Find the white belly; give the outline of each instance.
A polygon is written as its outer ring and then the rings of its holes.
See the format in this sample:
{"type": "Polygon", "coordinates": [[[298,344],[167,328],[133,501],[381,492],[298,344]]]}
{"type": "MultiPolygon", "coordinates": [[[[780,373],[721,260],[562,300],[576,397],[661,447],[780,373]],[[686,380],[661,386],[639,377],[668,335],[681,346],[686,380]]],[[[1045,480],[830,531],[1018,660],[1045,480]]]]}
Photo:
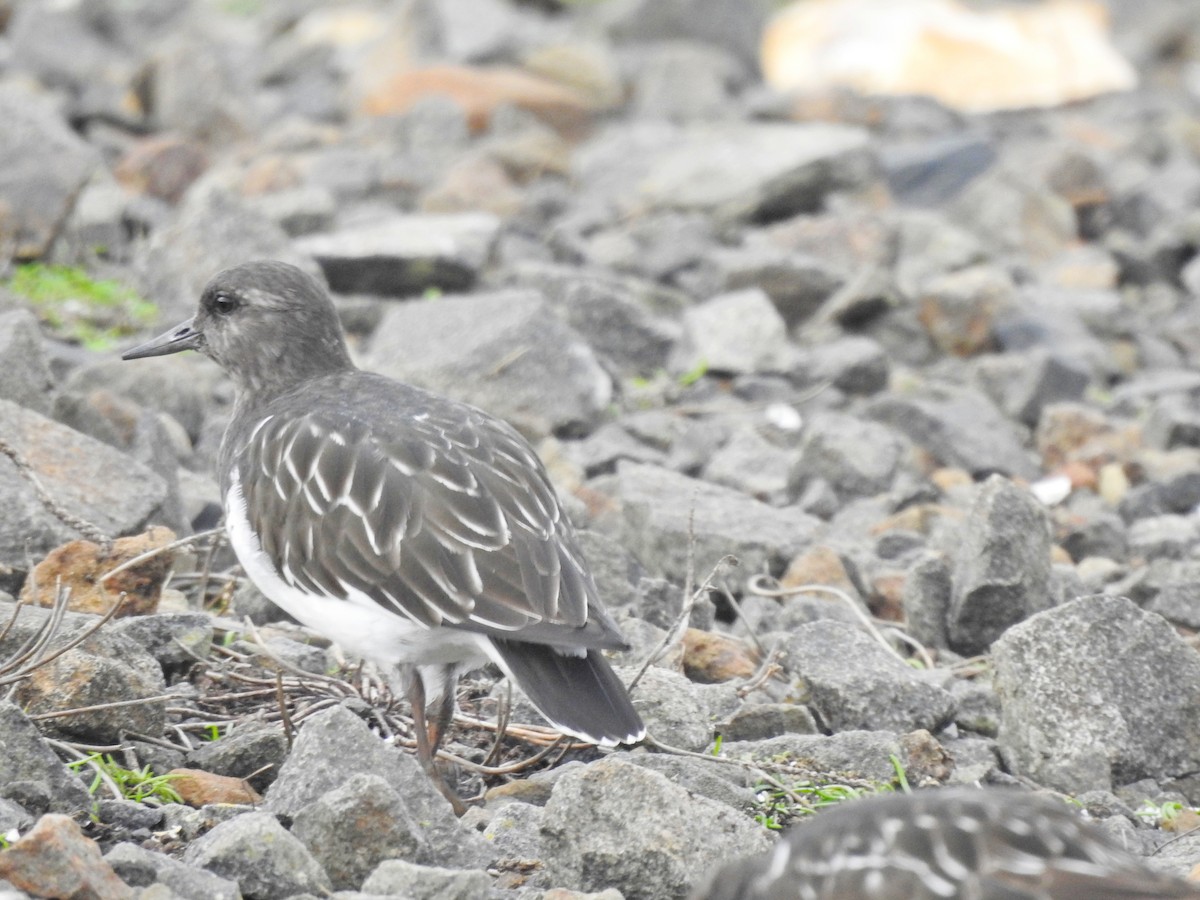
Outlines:
{"type": "Polygon", "coordinates": [[[450,628],[430,629],[385,609],[360,591],[349,590],[347,599],[310,594],[285,582],[262,547],[248,520],[236,469],[226,499],[226,527],[232,547],[247,576],[267,598],[307,627],[340,645],[344,650],[370,660],[390,671],[401,665],[419,665],[465,663],[469,667],[479,666],[491,658],[489,642],[481,635],[450,628]]]}

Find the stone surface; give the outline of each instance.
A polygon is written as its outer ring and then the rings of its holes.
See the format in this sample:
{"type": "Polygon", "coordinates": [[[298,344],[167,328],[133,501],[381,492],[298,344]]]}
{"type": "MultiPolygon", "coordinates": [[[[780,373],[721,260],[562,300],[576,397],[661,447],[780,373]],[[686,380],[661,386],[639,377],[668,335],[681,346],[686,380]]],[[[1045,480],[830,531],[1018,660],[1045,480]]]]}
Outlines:
{"type": "Polygon", "coordinates": [[[160,885],[182,900],[238,900],[242,896],[237,883],[197,867],[185,864],[163,853],[158,853],[129,842],[123,842],[111,848],[103,858],[124,882],[134,889],[160,885]]]}
{"type": "Polygon", "coordinates": [[[395,859],[382,862],[363,884],[363,892],[368,895],[399,896],[420,900],[482,900],[490,896],[491,879],[486,872],[417,865],[403,860],[395,859]]]}
{"type": "Polygon", "coordinates": [[[764,292],[757,288],[717,296],[687,310],[684,315],[682,341],[674,360],[674,369],[688,373],[698,367],[716,373],[735,374],[786,370],[790,361],[784,321],[764,292]]]}
{"type": "Polygon", "coordinates": [[[714,858],[756,852],[769,846],[767,835],[755,824],[728,807],[702,797],[696,797],[659,774],[612,758],[567,772],[557,782],[547,807],[542,829],[552,881],[573,890],[594,891],[614,886],[628,899],[685,898],[697,872],[714,858]],[[636,830],[624,827],[630,820],[638,823],[636,830]],[[702,820],[704,829],[694,827],[702,820]]]}
{"type": "Polygon", "coordinates": [[[189,844],[184,856],[184,862],[204,869],[224,879],[236,882],[244,897],[271,900],[308,892],[316,894],[331,891],[330,881],[318,862],[311,856],[300,841],[286,830],[272,814],[265,812],[248,812],[222,822],[189,844]]]}
{"type": "Polygon", "coordinates": [[[89,808],[90,796],[80,779],[62,763],[31,720],[16,706],[8,702],[0,703],[0,786],[6,796],[12,796],[13,785],[19,786],[18,793],[41,798],[45,809],[34,809],[27,803],[22,804],[32,812],[41,813],[49,810],[60,813],[73,813],[89,808]]]}
{"type": "Polygon", "coordinates": [[[1166,782],[1197,769],[1196,713],[1200,700],[1195,687],[1200,677],[1200,660],[1160,616],[1142,611],[1127,599],[1102,596],[1081,598],[1042,613],[1009,630],[993,647],[996,690],[1001,702],[1000,745],[1006,761],[1018,773],[1065,792],[1116,788],[1147,777],[1166,782]]]}
{"type": "Polygon", "coordinates": [[[14,887],[42,897],[87,897],[96,900],[132,900],[134,893],[117,875],[101,855],[99,847],[84,835],[77,824],[69,817],[57,814],[47,814],[13,846],[0,852],[0,881],[6,881],[14,887]]]}
{"type": "Polygon", "coordinates": [[[44,415],[49,415],[52,407],[51,396],[54,384],[37,318],[28,310],[19,309],[0,313],[0,399],[10,401],[44,415]]]}

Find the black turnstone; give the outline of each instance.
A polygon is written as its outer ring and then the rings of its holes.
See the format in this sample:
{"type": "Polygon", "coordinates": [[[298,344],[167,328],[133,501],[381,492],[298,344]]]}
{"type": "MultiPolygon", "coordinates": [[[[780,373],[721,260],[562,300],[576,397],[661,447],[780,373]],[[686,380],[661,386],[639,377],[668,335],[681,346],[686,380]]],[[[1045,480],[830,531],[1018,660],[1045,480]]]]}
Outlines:
{"type": "Polygon", "coordinates": [[[453,710],[458,675],[491,660],[509,676],[554,727],[571,736],[603,746],[638,742],[646,732],[625,688],[600,651],[628,647],[601,603],[576,537],[537,455],[513,427],[475,408],[357,368],[350,359],[333,302],[318,281],[291,265],[263,260],[222,271],[205,287],[195,317],[122,355],[127,360],[197,349],[217,362],[236,383],[236,403],[218,457],[228,536],[245,573],[268,598],[301,622],[351,651],[384,667],[412,700],[418,740],[427,766],[453,710]],[[436,711],[426,733],[425,706],[436,711]]]}
{"type": "Polygon", "coordinates": [[[692,896],[692,900],[1043,900],[1148,900],[1166,898],[1200,898],[1200,890],[1187,882],[1155,871],[1142,859],[1121,848],[1057,799],[1011,789],[930,789],[924,791],[845,802],[792,829],[770,852],[722,866],[692,896]]]}

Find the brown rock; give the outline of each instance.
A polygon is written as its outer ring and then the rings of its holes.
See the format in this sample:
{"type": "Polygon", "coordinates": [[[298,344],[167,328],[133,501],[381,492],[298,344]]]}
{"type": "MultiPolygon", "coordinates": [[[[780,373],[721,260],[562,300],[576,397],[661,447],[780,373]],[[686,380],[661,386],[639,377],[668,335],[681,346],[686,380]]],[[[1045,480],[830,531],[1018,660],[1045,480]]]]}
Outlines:
{"type": "Polygon", "coordinates": [[[781,580],[781,586],[791,588],[807,585],[818,585],[840,589],[856,597],[857,591],[846,570],[839,554],[829,546],[819,545],[807,550],[792,560],[781,580]]]}
{"type": "Polygon", "coordinates": [[[490,805],[502,800],[514,800],[531,804],[537,806],[544,806],[551,796],[553,784],[543,781],[534,781],[526,779],[521,779],[492,787],[486,792],[485,799],[490,805]]]}
{"type": "Polygon", "coordinates": [[[485,130],[495,110],[502,105],[515,106],[531,113],[561,133],[575,135],[580,134],[590,120],[593,107],[576,91],[520,70],[506,67],[479,68],[464,66],[443,65],[411,69],[397,74],[380,86],[367,93],[362,104],[363,111],[371,115],[401,114],[428,96],[447,96],[462,108],[472,130],[478,132],[485,130]]]}
{"type": "Polygon", "coordinates": [[[929,731],[922,729],[900,736],[899,743],[903,753],[904,770],[912,786],[917,787],[944,783],[954,771],[955,765],[952,755],[945,750],[929,731]]]}
{"type": "Polygon", "coordinates": [[[245,780],[234,777],[219,775],[197,769],[177,768],[167,773],[171,780],[170,785],[180,796],[187,805],[197,808],[211,804],[230,804],[253,805],[260,803],[262,798],[245,780]]]}
{"type": "Polygon", "coordinates": [[[685,675],[693,681],[710,684],[751,677],[758,668],[757,655],[740,640],[718,633],[689,628],[684,635],[684,654],[683,665],[685,675]]]}
{"type": "Polygon", "coordinates": [[[146,138],[135,143],[116,165],[114,173],[118,181],[131,190],[158,198],[173,204],[179,200],[190,186],[208,167],[208,159],[202,147],[197,143],[178,136],[160,135],[146,138]]]}
{"type": "Polygon", "coordinates": [[[984,352],[991,347],[993,329],[996,315],[1012,305],[1014,292],[1012,282],[996,268],[981,266],[942,275],[930,280],[923,288],[919,300],[918,317],[931,338],[943,351],[964,357],[984,352]]]}
{"type": "Polygon", "coordinates": [[[903,608],[903,593],[907,577],[905,571],[885,570],[875,575],[872,581],[872,595],[868,600],[868,606],[874,616],[883,620],[901,622],[905,620],[903,608]]]}
{"type": "Polygon", "coordinates": [[[105,614],[124,592],[125,599],[117,615],[121,617],[152,614],[157,610],[163,583],[174,562],[174,552],[161,551],[102,582],[102,577],[119,566],[140,555],[165,546],[175,540],[175,534],[165,527],[157,526],[140,535],[118,539],[107,549],[89,541],[76,540],[55,549],[33,569],[21,592],[22,602],[45,607],[53,606],[58,585],[71,589],[68,607],[71,611],[98,614],[105,614]]]}
{"type": "Polygon", "coordinates": [[[69,816],[48,814],[41,817],[32,829],[10,848],[0,853],[0,880],[6,880],[16,888],[36,897],[76,900],[131,900],[135,892],[120,879],[105,860],[95,842],[84,836],[78,825],[69,816]]]}
{"type": "Polygon", "coordinates": [[[421,199],[420,206],[423,211],[433,213],[455,213],[483,210],[504,218],[515,215],[522,207],[522,196],[510,179],[504,167],[496,161],[486,157],[476,156],[461,160],[452,166],[443,176],[421,199]]]}

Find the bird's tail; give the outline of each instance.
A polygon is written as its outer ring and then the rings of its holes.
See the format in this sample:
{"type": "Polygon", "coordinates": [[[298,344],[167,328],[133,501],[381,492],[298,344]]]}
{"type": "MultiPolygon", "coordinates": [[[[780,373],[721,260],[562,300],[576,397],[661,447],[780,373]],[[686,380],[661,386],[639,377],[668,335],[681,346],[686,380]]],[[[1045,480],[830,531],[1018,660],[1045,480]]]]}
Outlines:
{"type": "Polygon", "coordinates": [[[603,746],[637,743],[645,736],[645,726],[632,704],[626,688],[598,649],[589,649],[582,655],[567,655],[548,645],[491,637],[498,656],[497,662],[524,692],[532,703],[553,726],[566,734],[603,746]]]}

